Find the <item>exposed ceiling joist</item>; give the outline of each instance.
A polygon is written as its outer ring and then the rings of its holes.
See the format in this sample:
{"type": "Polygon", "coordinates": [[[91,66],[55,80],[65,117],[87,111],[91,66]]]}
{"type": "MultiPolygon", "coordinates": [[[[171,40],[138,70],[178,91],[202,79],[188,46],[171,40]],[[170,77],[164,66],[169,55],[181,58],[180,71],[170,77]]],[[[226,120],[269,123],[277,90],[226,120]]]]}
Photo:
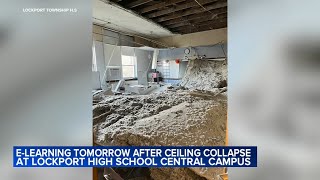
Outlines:
{"type": "Polygon", "coordinates": [[[187,25],[185,25],[189,27],[187,27],[183,26],[175,28],[171,28],[176,31],[177,30],[185,30],[183,29],[189,30],[187,29],[191,30],[190,29],[192,30],[203,27],[216,27],[214,26],[219,25],[223,23],[226,23],[226,21],[219,22],[211,21],[206,21],[208,22],[204,22],[201,24],[194,24],[191,26],[187,25]]]}
{"type": "Polygon", "coordinates": [[[196,26],[196,27],[211,26],[213,25],[214,26],[221,23],[227,23],[227,19],[225,17],[224,19],[214,20],[210,20],[197,23],[192,24],[196,26]]]}
{"type": "Polygon", "coordinates": [[[134,1],[128,4],[127,7],[132,8],[145,4],[154,1],[152,0],[138,0],[134,1]]]}
{"type": "Polygon", "coordinates": [[[224,15],[219,17],[217,16],[213,18],[203,18],[192,21],[186,21],[179,23],[166,26],[171,29],[183,26],[194,25],[201,24],[208,21],[212,21],[217,22],[226,21],[227,17],[226,18],[226,14],[224,15]]]}
{"type": "Polygon", "coordinates": [[[183,17],[184,18],[179,17],[181,18],[174,19],[160,23],[164,26],[167,26],[180,23],[182,22],[191,21],[191,20],[207,18],[207,19],[218,17],[219,19],[221,15],[227,15],[227,9],[226,7],[224,8],[220,8],[214,11],[215,15],[208,15],[208,13],[206,12],[201,13],[197,14],[195,14],[183,17]]]}
{"type": "Polygon", "coordinates": [[[154,5],[150,6],[140,9],[140,11],[142,14],[145,13],[159,9],[161,9],[167,6],[177,4],[175,3],[180,3],[185,1],[187,0],[166,0],[163,2],[161,2],[154,5]]]}
{"type": "MultiPolygon", "coordinates": [[[[208,30],[215,28],[220,28],[224,25],[222,21],[226,21],[227,17],[227,0],[109,0],[115,2],[124,8],[134,12],[147,20],[151,21],[173,32],[178,33],[196,32],[208,30]],[[212,24],[213,26],[205,25],[207,22],[212,24]]],[[[152,30],[150,30],[150,34],[152,34],[152,30]]],[[[225,27],[228,24],[224,23],[225,27]]],[[[121,21],[122,24],[126,22],[121,21]]]]}
{"type": "Polygon", "coordinates": [[[188,28],[184,27],[180,27],[173,30],[174,31],[179,32],[183,34],[185,34],[197,32],[209,30],[215,29],[219,29],[222,28],[227,27],[227,22],[222,22],[218,23],[204,24],[200,26],[191,27],[193,26],[188,26],[188,28]]]}
{"type": "MultiPolygon", "coordinates": [[[[203,8],[199,7],[201,8],[198,8],[187,10],[183,12],[177,12],[171,15],[166,16],[155,19],[156,22],[161,22],[170,20],[189,15],[196,14],[204,12],[203,8]]],[[[228,6],[227,5],[227,3],[225,2],[220,3],[220,2],[212,5],[206,6],[206,9],[210,11],[220,8],[228,6]]],[[[216,12],[211,12],[214,13],[216,12]]]]}
{"type": "MultiPolygon", "coordinates": [[[[185,3],[176,7],[172,7],[164,10],[162,10],[146,15],[146,17],[150,18],[154,18],[160,16],[175,12],[194,7],[199,7],[199,4],[198,4],[194,1],[187,1],[187,3],[185,3]]],[[[209,4],[218,1],[216,0],[198,0],[198,2],[203,5],[209,4]]]]}

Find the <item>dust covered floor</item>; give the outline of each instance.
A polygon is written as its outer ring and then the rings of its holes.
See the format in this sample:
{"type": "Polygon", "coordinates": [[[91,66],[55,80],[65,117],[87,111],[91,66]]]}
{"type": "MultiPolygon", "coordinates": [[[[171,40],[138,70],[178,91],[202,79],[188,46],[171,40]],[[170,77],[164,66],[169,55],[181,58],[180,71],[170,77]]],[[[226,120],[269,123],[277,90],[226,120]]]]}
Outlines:
{"type": "MultiPolygon", "coordinates": [[[[105,145],[153,146],[162,145],[185,145],[220,146],[225,145],[227,112],[227,99],[225,95],[204,91],[194,91],[178,89],[169,89],[161,93],[146,95],[129,95],[109,96],[101,94],[94,97],[93,113],[94,117],[93,121],[94,139],[97,144],[105,145]]],[[[145,179],[212,179],[217,179],[217,175],[223,173],[223,168],[148,168],[150,177],[145,179]]]]}

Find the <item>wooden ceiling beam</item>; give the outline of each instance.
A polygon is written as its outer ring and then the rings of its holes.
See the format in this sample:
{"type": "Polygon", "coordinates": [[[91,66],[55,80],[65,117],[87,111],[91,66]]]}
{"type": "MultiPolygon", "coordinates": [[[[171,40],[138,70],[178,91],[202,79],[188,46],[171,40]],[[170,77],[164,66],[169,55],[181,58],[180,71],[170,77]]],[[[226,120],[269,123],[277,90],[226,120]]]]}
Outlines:
{"type": "MultiPolygon", "coordinates": [[[[186,16],[196,14],[205,12],[205,10],[203,8],[199,7],[200,8],[195,8],[188,10],[187,10],[183,12],[175,12],[174,14],[158,18],[154,19],[155,22],[162,22],[170,20],[175,19],[186,16]]],[[[211,12],[215,14],[214,10],[227,6],[227,2],[218,2],[216,3],[211,5],[205,6],[206,9],[211,12]]],[[[209,12],[208,13],[209,15],[209,12]]]]}
{"type": "Polygon", "coordinates": [[[225,24],[220,24],[222,25],[218,25],[212,28],[206,28],[208,27],[202,28],[189,30],[185,30],[177,32],[173,32],[173,33],[178,34],[186,34],[195,33],[199,32],[212,30],[219,29],[227,27],[225,24]]]}
{"type": "Polygon", "coordinates": [[[199,19],[206,18],[210,18],[216,15],[219,16],[223,14],[227,14],[227,9],[225,6],[224,8],[220,8],[213,11],[211,11],[215,13],[215,15],[209,15],[209,13],[207,12],[205,12],[197,14],[186,16],[182,18],[182,17],[175,19],[174,19],[161,23],[161,25],[166,26],[167,26],[183,22],[199,19]]]}
{"type": "Polygon", "coordinates": [[[161,2],[154,5],[143,8],[138,11],[142,14],[145,13],[146,13],[151,11],[160,9],[170,5],[175,5],[173,4],[180,3],[185,1],[187,0],[166,0],[163,2],[161,2]]]}
{"type": "Polygon", "coordinates": [[[227,18],[227,14],[225,12],[224,14],[213,16],[203,16],[203,18],[200,18],[196,20],[190,21],[185,21],[178,23],[166,26],[167,27],[170,29],[179,27],[188,25],[193,24],[201,24],[202,22],[213,21],[220,22],[221,20],[225,20],[227,18]]]}
{"type": "MultiPolygon", "coordinates": [[[[171,7],[167,9],[154,12],[154,13],[147,14],[146,17],[150,18],[154,18],[160,16],[161,16],[175,12],[194,7],[199,7],[199,4],[198,4],[193,0],[191,1],[187,1],[189,2],[180,5],[176,7],[171,7]]],[[[217,0],[198,0],[199,3],[203,6],[207,4],[217,2],[217,0]]]]}
{"type": "Polygon", "coordinates": [[[189,26],[181,27],[173,29],[172,30],[173,32],[180,33],[184,34],[197,32],[209,30],[218,29],[227,27],[227,21],[223,21],[225,22],[214,23],[210,23],[196,26],[189,26]]]}
{"type": "Polygon", "coordinates": [[[201,24],[195,25],[197,24],[189,25],[186,26],[170,29],[175,32],[183,31],[187,31],[201,29],[211,29],[219,25],[223,24],[227,24],[227,21],[224,21],[220,22],[208,22],[201,24]]]}
{"type": "Polygon", "coordinates": [[[196,27],[210,26],[214,26],[218,24],[225,23],[227,23],[227,18],[222,18],[224,19],[215,20],[211,20],[210,22],[210,20],[197,23],[192,24],[196,27]]]}
{"type": "Polygon", "coordinates": [[[128,8],[133,8],[138,6],[154,1],[152,0],[136,0],[132,2],[127,4],[127,5],[124,6],[128,8]]]}

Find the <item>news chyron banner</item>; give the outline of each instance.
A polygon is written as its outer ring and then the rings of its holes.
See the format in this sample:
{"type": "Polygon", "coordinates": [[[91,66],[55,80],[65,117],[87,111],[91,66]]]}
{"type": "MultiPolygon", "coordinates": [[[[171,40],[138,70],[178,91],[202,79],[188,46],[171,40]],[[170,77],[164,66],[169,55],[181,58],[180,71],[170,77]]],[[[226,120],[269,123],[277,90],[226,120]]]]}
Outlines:
{"type": "Polygon", "coordinates": [[[208,147],[204,146],[80,146],[15,146],[13,149],[13,166],[16,167],[257,167],[257,146],[212,146],[208,147]]]}

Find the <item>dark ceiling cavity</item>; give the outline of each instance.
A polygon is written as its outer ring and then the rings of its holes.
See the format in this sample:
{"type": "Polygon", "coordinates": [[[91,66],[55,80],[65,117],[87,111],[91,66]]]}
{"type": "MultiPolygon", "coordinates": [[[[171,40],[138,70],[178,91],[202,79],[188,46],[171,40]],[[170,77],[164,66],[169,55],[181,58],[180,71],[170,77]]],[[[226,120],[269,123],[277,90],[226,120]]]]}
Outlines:
{"type": "Polygon", "coordinates": [[[146,18],[151,20],[156,23],[170,30],[171,32],[179,34],[185,34],[209,30],[223,28],[227,27],[227,0],[110,0],[115,3],[116,3],[125,8],[129,9],[146,18]]]}

